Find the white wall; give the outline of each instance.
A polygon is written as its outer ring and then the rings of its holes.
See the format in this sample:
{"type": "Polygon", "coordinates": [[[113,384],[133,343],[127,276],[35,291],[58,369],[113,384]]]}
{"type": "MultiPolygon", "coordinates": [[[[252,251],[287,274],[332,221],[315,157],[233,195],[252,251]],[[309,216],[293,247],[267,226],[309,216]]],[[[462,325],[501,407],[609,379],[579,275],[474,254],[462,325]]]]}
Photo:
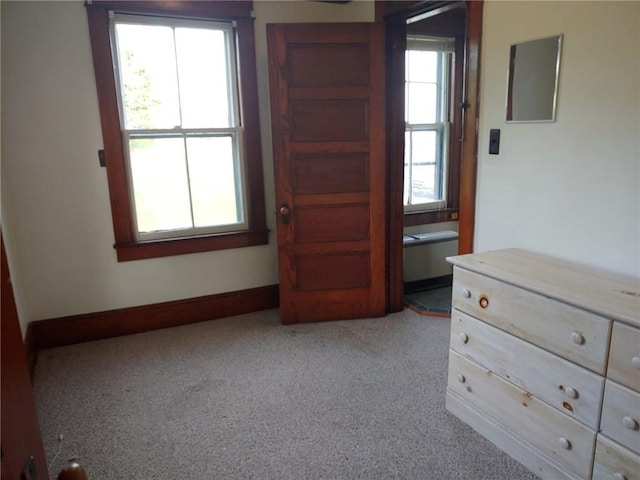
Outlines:
{"type": "Polygon", "coordinates": [[[509,247],[521,247],[633,276],[640,276],[640,2],[502,2],[490,0],[485,3],[481,60],[481,89],[478,187],[475,250],[480,251],[509,247]],[[505,124],[505,109],[509,44],[564,33],[556,123],[505,124]],[[488,137],[490,128],[500,128],[502,132],[500,155],[488,155],[488,137]]]}
{"type": "Polygon", "coordinates": [[[371,21],[374,15],[373,2],[359,2],[344,5],[304,2],[256,2],[256,41],[268,225],[271,230],[270,245],[120,263],[116,260],[105,169],[99,167],[97,157],[102,142],[86,15],[82,2],[3,2],[2,7],[2,176],[2,228],[6,238],[23,331],[29,321],[106,310],[244,289],[277,283],[277,253],[275,243],[274,187],[269,123],[265,23],[292,21],[371,21]]]}

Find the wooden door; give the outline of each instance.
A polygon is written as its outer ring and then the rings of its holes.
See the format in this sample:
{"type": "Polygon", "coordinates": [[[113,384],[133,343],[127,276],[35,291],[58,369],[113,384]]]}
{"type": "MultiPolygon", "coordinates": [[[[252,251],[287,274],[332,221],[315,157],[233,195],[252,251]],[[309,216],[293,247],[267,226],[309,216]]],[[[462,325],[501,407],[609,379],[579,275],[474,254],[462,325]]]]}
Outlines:
{"type": "Polygon", "coordinates": [[[276,196],[281,321],[291,323],[382,316],[386,313],[385,254],[385,224],[384,31],[380,24],[273,24],[267,26],[276,196]]]}
{"type": "Polygon", "coordinates": [[[0,479],[5,480],[21,479],[30,480],[49,478],[36,412],[33,392],[28,370],[24,346],[20,329],[3,242],[0,234],[1,256],[1,296],[0,329],[1,385],[0,404],[1,456],[0,479]]]}

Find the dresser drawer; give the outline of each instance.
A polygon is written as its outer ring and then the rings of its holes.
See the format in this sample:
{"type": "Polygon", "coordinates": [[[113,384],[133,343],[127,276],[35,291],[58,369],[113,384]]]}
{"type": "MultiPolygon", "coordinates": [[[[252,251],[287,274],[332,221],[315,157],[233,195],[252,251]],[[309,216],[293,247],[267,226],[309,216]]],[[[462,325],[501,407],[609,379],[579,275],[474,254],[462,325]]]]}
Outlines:
{"type": "Polygon", "coordinates": [[[640,455],[637,454],[623,447],[602,435],[598,434],[597,439],[593,475],[593,480],[640,480],[640,455]]]}
{"type": "Polygon", "coordinates": [[[604,383],[604,378],[594,373],[461,312],[454,310],[452,316],[450,348],[496,374],[548,403],[571,417],[584,423],[594,430],[598,430],[604,383]]]}
{"type": "Polygon", "coordinates": [[[640,391],[640,329],[635,328],[618,322],[613,323],[611,343],[607,373],[607,377],[616,381],[637,391],[640,391]]]}
{"type": "Polygon", "coordinates": [[[455,266],[452,307],[478,318],[497,327],[598,373],[604,374],[610,336],[611,321],[586,311],[509,284],[465,270],[455,266]]]}
{"type": "Polygon", "coordinates": [[[640,454],[640,394],[608,379],[606,380],[602,412],[601,430],[603,434],[635,452],[640,454]]]}
{"type": "Polygon", "coordinates": [[[496,375],[454,352],[450,350],[449,364],[448,393],[462,398],[484,415],[490,417],[516,435],[582,478],[590,478],[595,444],[595,432],[545,403],[529,393],[500,378],[496,375]]]}

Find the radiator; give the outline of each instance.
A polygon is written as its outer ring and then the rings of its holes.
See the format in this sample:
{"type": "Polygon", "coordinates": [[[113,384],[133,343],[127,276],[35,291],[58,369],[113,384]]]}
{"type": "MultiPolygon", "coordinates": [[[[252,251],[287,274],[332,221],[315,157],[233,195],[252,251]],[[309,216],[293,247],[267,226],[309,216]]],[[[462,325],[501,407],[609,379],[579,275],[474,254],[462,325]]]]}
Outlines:
{"type": "Polygon", "coordinates": [[[458,243],[458,233],[454,231],[443,231],[408,235],[404,235],[403,242],[403,282],[411,282],[444,276],[452,274],[452,266],[444,260],[448,256],[457,255],[458,243]]]}

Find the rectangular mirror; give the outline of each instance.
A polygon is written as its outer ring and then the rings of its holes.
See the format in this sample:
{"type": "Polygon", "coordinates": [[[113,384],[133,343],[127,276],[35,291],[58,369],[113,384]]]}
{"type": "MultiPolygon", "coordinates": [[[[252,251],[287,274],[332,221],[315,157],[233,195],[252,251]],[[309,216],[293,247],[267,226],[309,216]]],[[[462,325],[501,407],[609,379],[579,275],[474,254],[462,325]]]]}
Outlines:
{"type": "Polygon", "coordinates": [[[555,122],[556,104],[562,40],[562,35],[524,42],[512,45],[510,51],[510,58],[507,95],[507,122],[555,122]]]}

